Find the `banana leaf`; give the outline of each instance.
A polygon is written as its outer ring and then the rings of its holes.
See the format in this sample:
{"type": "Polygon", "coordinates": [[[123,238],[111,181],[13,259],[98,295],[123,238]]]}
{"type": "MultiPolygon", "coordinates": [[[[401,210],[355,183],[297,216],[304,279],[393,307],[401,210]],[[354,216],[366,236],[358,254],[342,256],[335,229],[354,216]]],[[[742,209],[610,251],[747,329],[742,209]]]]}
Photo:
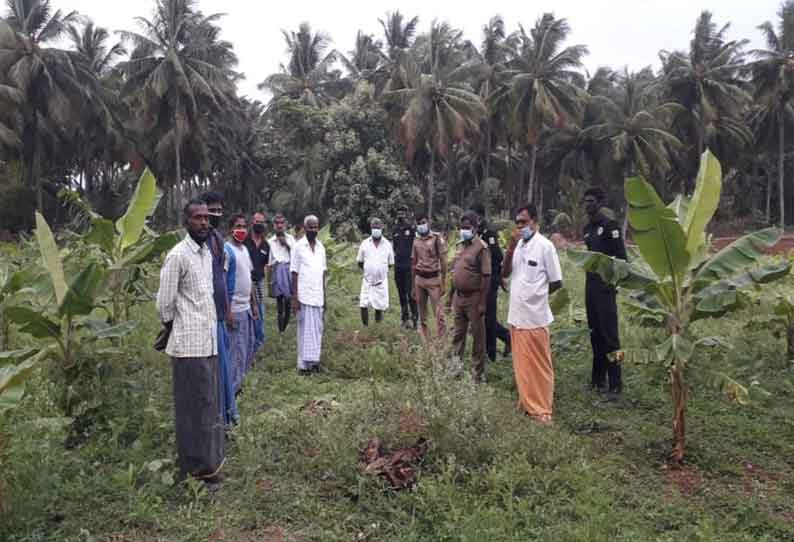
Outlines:
{"type": "Polygon", "coordinates": [[[768,228],[743,236],[718,252],[704,263],[696,273],[693,282],[693,289],[697,291],[710,285],[713,281],[728,278],[756,262],[764,255],[763,250],[773,247],[780,240],[780,230],[773,227],[768,228]]]}
{"type": "Polygon", "coordinates": [[[629,206],[628,216],[634,238],[645,261],[660,279],[671,277],[679,284],[683,275],[687,270],[690,260],[684,231],[677,218],[676,212],[665,206],[651,185],[640,177],[627,179],[625,189],[626,196],[629,206]]]}
{"type": "Polygon", "coordinates": [[[49,355],[50,350],[47,348],[29,357],[19,364],[0,367],[0,414],[2,414],[18,405],[24,395],[25,387],[25,381],[38,363],[49,355]]]}
{"type": "Polygon", "coordinates": [[[90,231],[85,235],[84,240],[99,247],[109,255],[113,255],[116,235],[115,227],[112,221],[102,217],[92,218],[92,226],[90,231]]]}
{"type": "Polygon", "coordinates": [[[566,253],[571,262],[588,272],[597,273],[603,280],[609,284],[633,290],[642,290],[649,286],[658,282],[657,277],[647,270],[635,264],[600,253],[577,249],[567,249],[566,253]]]}
{"type": "Polygon", "coordinates": [[[147,217],[153,213],[161,197],[154,175],[146,168],[139,180],[127,211],[116,223],[116,228],[119,234],[117,245],[121,252],[133,245],[140,239],[147,217]]]}
{"type": "Polygon", "coordinates": [[[60,327],[59,323],[52,321],[41,313],[29,308],[20,306],[13,306],[6,309],[5,313],[10,320],[19,326],[20,331],[27,333],[36,338],[40,339],[60,337],[60,327]]]}
{"type": "Polygon", "coordinates": [[[96,263],[92,262],[80,272],[70,285],[66,293],[63,303],[60,304],[58,314],[60,317],[82,315],[90,314],[95,307],[95,300],[96,296],[103,285],[105,273],[103,268],[96,263]]]}
{"type": "Polygon", "coordinates": [[[57,246],[51,230],[43,216],[38,212],[36,212],[36,230],[35,234],[44,263],[45,267],[48,271],[53,285],[57,303],[60,305],[63,301],[66,291],[66,283],[62,264],[57,246]]]}
{"type": "Polygon", "coordinates": [[[694,194],[688,207],[685,220],[682,224],[686,235],[688,253],[693,256],[704,252],[706,237],[705,230],[718,208],[722,183],[722,172],[720,163],[708,149],[702,155],[694,194]]]}

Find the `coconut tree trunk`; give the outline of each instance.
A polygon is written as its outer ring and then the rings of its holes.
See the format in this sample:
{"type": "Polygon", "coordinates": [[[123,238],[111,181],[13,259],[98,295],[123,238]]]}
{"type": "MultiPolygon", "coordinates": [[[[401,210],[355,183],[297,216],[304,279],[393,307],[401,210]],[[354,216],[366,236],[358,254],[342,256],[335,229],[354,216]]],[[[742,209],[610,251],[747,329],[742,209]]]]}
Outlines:
{"type": "Polygon", "coordinates": [[[528,200],[531,204],[534,200],[535,192],[535,173],[537,158],[538,145],[536,143],[528,148],[530,162],[529,163],[528,197],[528,200]]]}
{"type": "Polygon", "coordinates": [[[430,152],[430,166],[428,175],[426,192],[427,194],[427,205],[428,221],[432,223],[433,218],[433,205],[434,185],[435,153],[431,147],[430,152]]]}
{"type": "Polygon", "coordinates": [[[490,178],[491,174],[491,166],[492,126],[490,118],[486,123],[486,152],[485,161],[484,178],[486,179],[490,178]]]}
{"type": "Polygon", "coordinates": [[[785,143],[785,134],[784,127],[783,116],[781,113],[778,120],[779,138],[778,158],[779,192],[780,218],[780,227],[783,232],[785,229],[785,208],[784,185],[785,176],[784,171],[785,153],[784,149],[785,143]]]}
{"type": "Polygon", "coordinates": [[[685,371],[684,364],[681,360],[675,359],[671,368],[672,399],[674,412],[673,421],[674,445],[672,453],[672,458],[679,463],[683,461],[685,450],[685,417],[687,398],[687,389],[685,379],[685,371]]]}

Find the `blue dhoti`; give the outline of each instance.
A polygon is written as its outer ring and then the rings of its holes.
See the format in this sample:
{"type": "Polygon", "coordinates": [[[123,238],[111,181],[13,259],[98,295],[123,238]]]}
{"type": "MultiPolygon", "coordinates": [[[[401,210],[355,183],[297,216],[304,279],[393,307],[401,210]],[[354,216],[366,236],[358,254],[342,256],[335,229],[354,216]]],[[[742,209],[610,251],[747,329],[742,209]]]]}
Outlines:
{"type": "Polygon", "coordinates": [[[290,262],[276,263],[273,268],[272,284],[273,294],[274,297],[292,298],[291,285],[290,262]]]}
{"type": "Polygon", "coordinates": [[[236,403],[235,394],[235,389],[233,388],[229,355],[229,338],[226,329],[225,322],[219,320],[217,324],[218,361],[220,396],[220,405],[222,417],[225,425],[235,424],[239,422],[239,414],[236,403]]]}
{"type": "Polygon", "coordinates": [[[265,281],[263,279],[253,283],[259,314],[259,319],[254,322],[255,338],[254,351],[257,351],[264,343],[266,339],[265,332],[265,307],[264,303],[265,297],[265,281]]]}
{"type": "Polygon", "coordinates": [[[240,391],[245,376],[250,369],[252,365],[254,353],[255,335],[254,321],[252,316],[250,310],[240,312],[232,313],[232,318],[233,322],[228,326],[229,342],[229,353],[231,373],[232,376],[231,381],[235,393],[240,391]]]}
{"type": "Polygon", "coordinates": [[[320,360],[321,356],[324,327],[324,321],[323,317],[324,309],[320,307],[301,304],[297,317],[297,355],[298,369],[303,370],[310,370],[319,367],[320,360]]]}

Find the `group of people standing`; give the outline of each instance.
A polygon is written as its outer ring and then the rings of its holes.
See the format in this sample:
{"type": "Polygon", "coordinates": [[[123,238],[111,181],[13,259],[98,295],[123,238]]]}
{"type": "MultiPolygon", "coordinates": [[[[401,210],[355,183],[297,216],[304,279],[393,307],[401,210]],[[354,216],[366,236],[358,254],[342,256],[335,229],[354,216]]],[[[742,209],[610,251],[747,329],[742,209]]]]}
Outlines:
{"type": "MultiPolygon", "coordinates": [[[[253,214],[250,225],[245,215],[234,214],[228,222],[229,237],[226,241],[220,227],[224,203],[218,193],[208,193],[183,208],[187,236],[165,257],[156,306],[161,320],[171,331],[165,351],[172,359],[178,457],[182,473],[204,480],[210,487],[218,483],[223,462],[224,429],[239,422],[237,403],[258,348],[265,342],[265,298],[268,294],[276,300],[278,331],[283,334],[293,314],[297,324],[297,369],[306,376],[320,370],[325,323],[327,264],[325,248],[318,238],[320,220],[311,214],[303,220],[303,235],[297,240],[286,231],[286,220],[280,215],[274,216],[274,234],[267,240],[265,215],[253,214]]],[[[503,252],[497,236],[487,225],[482,207],[475,206],[460,217],[459,240],[450,264],[445,237],[433,231],[429,217],[420,215],[414,224],[405,206],[399,209],[391,241],[385,237],[382,219],[370,219],[370,234],[360,245],[356,259],[362,273],[359,302],[362,325],[369,326],[371,309],[376,323],[381,321],[389,306],[389,268],[393,266],[404,328],[418,329],[426,341],[434,340],[430,323],[434,319],[437,339],[447,338],[447,315],[452,316],[451,353],[458,362],[463,359],[467,335],[472,335],[472,370],[475,381],[482,382],[487,360],[496,361],[497,340],[503,340],[505,356],[511,353],[520,408],[539,423],[552,422],[554,378],[549,327],[553,320],[548,296],[562,286],[562,273],[555,245],[539,232],[537,210],[531,203],[518,209],[507,250],[503,252]],[[497,313],[499,289],[507,291],[509,281],[508,329],[499,324],[497,313]]],[[[622,391],[615,289],[588,272],[586,287],[586,303],[593,350],[593,368],[590,386],[614,398],[622,391]]],[[[589,249],[626,259],[620,227],[602,212],[605,196],[599,188],[587,190],[583,204],[591,220],[583,235],[589,249]]]]}

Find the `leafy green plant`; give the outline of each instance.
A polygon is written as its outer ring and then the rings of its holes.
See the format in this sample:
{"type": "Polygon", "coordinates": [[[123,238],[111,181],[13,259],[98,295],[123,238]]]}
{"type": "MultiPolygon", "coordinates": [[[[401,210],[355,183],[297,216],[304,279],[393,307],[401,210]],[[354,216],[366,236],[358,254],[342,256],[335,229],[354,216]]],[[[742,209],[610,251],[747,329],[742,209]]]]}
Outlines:
{"type": "MultiPolygon", "coordinates": [[[[722,183],[721,164],[708,150],[702,156],[694,194],[691,200],[681,197],[666,207],[649,182],[640,177],[626,179],[625,187],[629,223],[641,257],[630,262],[615,259],[602,254],[578,250],[569,250],[569,258],[588,271],[597,273],[608,282],[631,292],[626,299],[627,306],[647,321],[665,328],[666,339],[656,347],[658,359],[668,365],[672,388],[674,445],[672,456],[678,462],[683,461],[685,449],[685,416],[688,393],[687,371],[694,360],[696,347],[723,343],[720,339],[696,337],[691,324],[703,318],[718,318],[742,306],[745,299],[742,290],[786,277],[791,269],[788,262],[754,265],[763,257],[763,249],[775,246],[781,233],[772,227],[742,237],[715,254],[708,255],[705,231],[718,206],[722,183]]],[[[739,400],[746,394],[746,389],[723,374],[715,372],[710,379],[739,400]]]]}
{"type": "Polygon", "coordinates": [[[756,329],[772,329],[778,332],[774,335],[779,336],[779,329],[785,333],[786,343],[786,360],[790,361],[794,359],[794,296],[779,295],[776,299],[769,315],[761,318],[756,318],[746,324],[751,328],[756,329]]]}
{"type": "Polygon", "coordinates": [[[158,234],[146,227],[146,219],[153,214],[162,197],[154,176],[147,167],[141,176],[125,214],[114,223],[88,209],[86,211],[91,216],[91,230],[84,236],[85,241],[99,248],[107,268],[108,305],[112,323],[118,323],[128,318],[130,305],[147,299],[146,291],[141,289],[142,266],[152,261],[169,250],[182,239],[179,232],[173,232],[158,234]]]}
{"type": "Polygon", "coordinates": [[[44,357],[54,359],[62,371],[65,378],[61,405],[66,415],[70,417],[80,395],[72,387],[80,375],[80,366],[85,352],[90,352],[93,357],[115,353],[114,349],[102,349],[96,342],[122,337],[132,331],[132,323],[112,325],[103,320],[91,318],[91,314],[97,306],[97,298],[104,286],[107,276],[106,269],[101,262],[93,261],[84,262],[81,268],[67,285],[62,260],[52,232],[41,214],[36,213],[36,236],[44,265],[53,287],[55,303],[41,307],[17,305],[6,308],[6,313],[9,319],[19,326],[19,330],[44,343],[38,351],[44,357]]]}

